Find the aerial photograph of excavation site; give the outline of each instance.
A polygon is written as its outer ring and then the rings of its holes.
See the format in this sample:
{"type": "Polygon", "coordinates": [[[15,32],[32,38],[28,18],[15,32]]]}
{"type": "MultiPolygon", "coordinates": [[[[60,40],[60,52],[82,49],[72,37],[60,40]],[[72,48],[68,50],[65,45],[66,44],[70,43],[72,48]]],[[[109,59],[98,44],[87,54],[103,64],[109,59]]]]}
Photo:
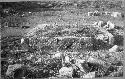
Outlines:
{"type": "Polygon", "coordinates": [[[7,2],[0,2],[0,14],[1,30],[0,34],[1,40],[1,79],[42,79],[46,78],[49,79],[64,78],[62,79],[71,78],[80,78],[84,79],[97,78],[110,78],[114,79],[115,78],[120,79],[118,78],[123,78],[124,53],[124,10],[125,12],[124,0],[55,0],[27,1],[23,1],[7,2]]]}

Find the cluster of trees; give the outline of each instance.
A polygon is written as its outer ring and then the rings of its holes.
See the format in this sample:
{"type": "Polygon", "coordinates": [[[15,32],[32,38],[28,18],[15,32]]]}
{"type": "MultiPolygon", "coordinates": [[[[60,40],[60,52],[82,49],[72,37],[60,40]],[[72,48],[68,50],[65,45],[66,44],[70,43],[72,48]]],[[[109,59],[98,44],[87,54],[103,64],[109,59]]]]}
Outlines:
{"type": "Polygon", "coordinates": [[[96,0],[94,1],[82,1],[78,3],[78,7],[81,8],[103,8],[112,9],[110,8],[122,9],[123,8],[123,4],[122,1],[113,1],[115,2],[109,1],[107,1],[103,0],[105,1],[100,0],[96,0]]]}
{"type": "MultiPolygon", "coordinates": [[[[121,1],[107,1],[103,0],[105,1],[100,0],[96,0],[94,1],[81,1],[77,2],[79,1],[71,2],[63,2],[59,1],[61,2],[57,1],[46,1],[42,2],[38,1],[32,1],[28,2],[30,1],[22,2],[24,1],[20,2],[7,2],[9,3],[5,2],[2,2],[0,5],[2,8],[2,9],[11,8],[12,8],[11,11],[11,12],[15,13],[14,12],[16,13],[16,11],[22,11],[20,10],[26,11],[31,10],[36,11],[33,9],[40,8],[45,8],[46,10],[49,9],[47,10],[54,8],[55,8],[55,10],[58,8],[62,9],[62,7],[73,6],[75,5],[73,4],[77,4],[77,7],[80,8],[102,8],[102,7],[110,9],[112,8],[121,9],[124,7],[123,4],[123,2],[121,1]]],[[[43,9],[42,10],[43,12],[43,9]]]]}

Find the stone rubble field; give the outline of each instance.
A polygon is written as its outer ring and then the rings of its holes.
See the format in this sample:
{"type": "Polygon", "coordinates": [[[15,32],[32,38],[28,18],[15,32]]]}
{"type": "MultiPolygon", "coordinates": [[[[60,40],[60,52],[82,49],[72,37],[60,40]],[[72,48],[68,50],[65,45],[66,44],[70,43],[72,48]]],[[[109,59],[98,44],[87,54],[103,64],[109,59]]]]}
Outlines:
{"type": "MultiPolygon", "coordinates": [[[[6,79],[31,78],[88,78],[109,77],[123,77],[123,58],[124,54],[123,49],[124,44],[123,43],[124,39],[123,34],[124,36],[124,21],[123,23],[124,18],[119,16],[115,17],[109,15],[93,16],[88,16],[88,12],[95,12],[96,8],[77,8],[80,6],[73,5],[67,6],[67,8],[65,3],[65,9],[64,7],[58,10],[54,10],[43,11],[39,7],[36,12],[34,9],[29,11],[24,11],[20,14],[8,15],[2,18],[1,37],[1,51],[2,49],[1,55],[2,63],[1,61],[2,71],[2,77],[6,79]],[[25,26],[28,28],[21,28],[25,26]],[[5,25],[7,22],[7,26],[5,25]]],[[[118,12],[123,13],[122,10],[117,10],[113,8],[109,9],[106,8],[103,12],[109,11],[112,12],[118,12]]],[[[64,5],[63,3],[59,5],[64,5]]]]}

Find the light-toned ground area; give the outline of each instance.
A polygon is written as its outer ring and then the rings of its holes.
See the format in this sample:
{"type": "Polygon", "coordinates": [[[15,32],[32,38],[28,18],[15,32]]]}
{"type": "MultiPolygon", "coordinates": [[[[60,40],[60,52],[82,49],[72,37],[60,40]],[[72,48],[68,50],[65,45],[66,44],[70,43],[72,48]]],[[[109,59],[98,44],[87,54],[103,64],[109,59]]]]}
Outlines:
{"type": "MultiPolygon", "coordinates": [[[[59,25],[57,24],[62,25],[69,25],[67,24],[72,25],[76,24],[78,25],[91,24],[96,21],[102,20],[106,21],[110,21],[109,20],[117,25],[123,27],[124,25],[123,19],[124,21],[124,19],[119,17],[117,18],[112,17],[107,15],[103,16],[88,16],[87,12],[88,13],[90,11],[94,11],[92,8],[92,10],[88,8],[89,9],[81,9],[71,8],[73,9],[69,9],[62,11],[55,11],[39,12],[34,12],[31,14],[27,14],[23,17],[15,16],[9,16],[6,18],[2,19],[3,22],[9,22],[9,24],[13,23],[13,24],[15,23],[21,25],[27,25],[31,27],[31,28],[37,26],[38,24],[42,24],[46,23],[51,24],[57,23],[55,24],[59,25]]],[[[109,10],[110,12],[117,11],[115,10],[111,11],[109,10]]],[[[118,12],[122,12],[124,11],[120,11],[118,12]]],[[[2,31],[4,31],[3,29],[2,31]]]]}

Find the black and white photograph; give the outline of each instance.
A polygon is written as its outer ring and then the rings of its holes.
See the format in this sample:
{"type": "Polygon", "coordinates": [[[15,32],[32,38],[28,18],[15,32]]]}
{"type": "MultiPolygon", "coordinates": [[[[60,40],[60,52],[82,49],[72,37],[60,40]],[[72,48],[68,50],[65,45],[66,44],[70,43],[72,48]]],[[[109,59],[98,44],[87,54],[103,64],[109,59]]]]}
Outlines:
{"type": "Polygon", "coordinates": [[[1,30],[0,34],[1,40],[0,45],[1,43],[1,79],[42,79],[46,78],[49,79],[53,79],[64,78],[62,79],[71,78],[79,78],[83,79],[100,78],[108,78],[106,79],[112,78],[112,79],[116,78],[118,79],[123,78],[124,73],[123,72],[125,69],[124,65],[125,61],[124,54],[124,19],[125,12],[124,0],[48,0],[30,1],[21,0],[23,1],[4,2],[0,2],[0,16],[1,30]]]}

